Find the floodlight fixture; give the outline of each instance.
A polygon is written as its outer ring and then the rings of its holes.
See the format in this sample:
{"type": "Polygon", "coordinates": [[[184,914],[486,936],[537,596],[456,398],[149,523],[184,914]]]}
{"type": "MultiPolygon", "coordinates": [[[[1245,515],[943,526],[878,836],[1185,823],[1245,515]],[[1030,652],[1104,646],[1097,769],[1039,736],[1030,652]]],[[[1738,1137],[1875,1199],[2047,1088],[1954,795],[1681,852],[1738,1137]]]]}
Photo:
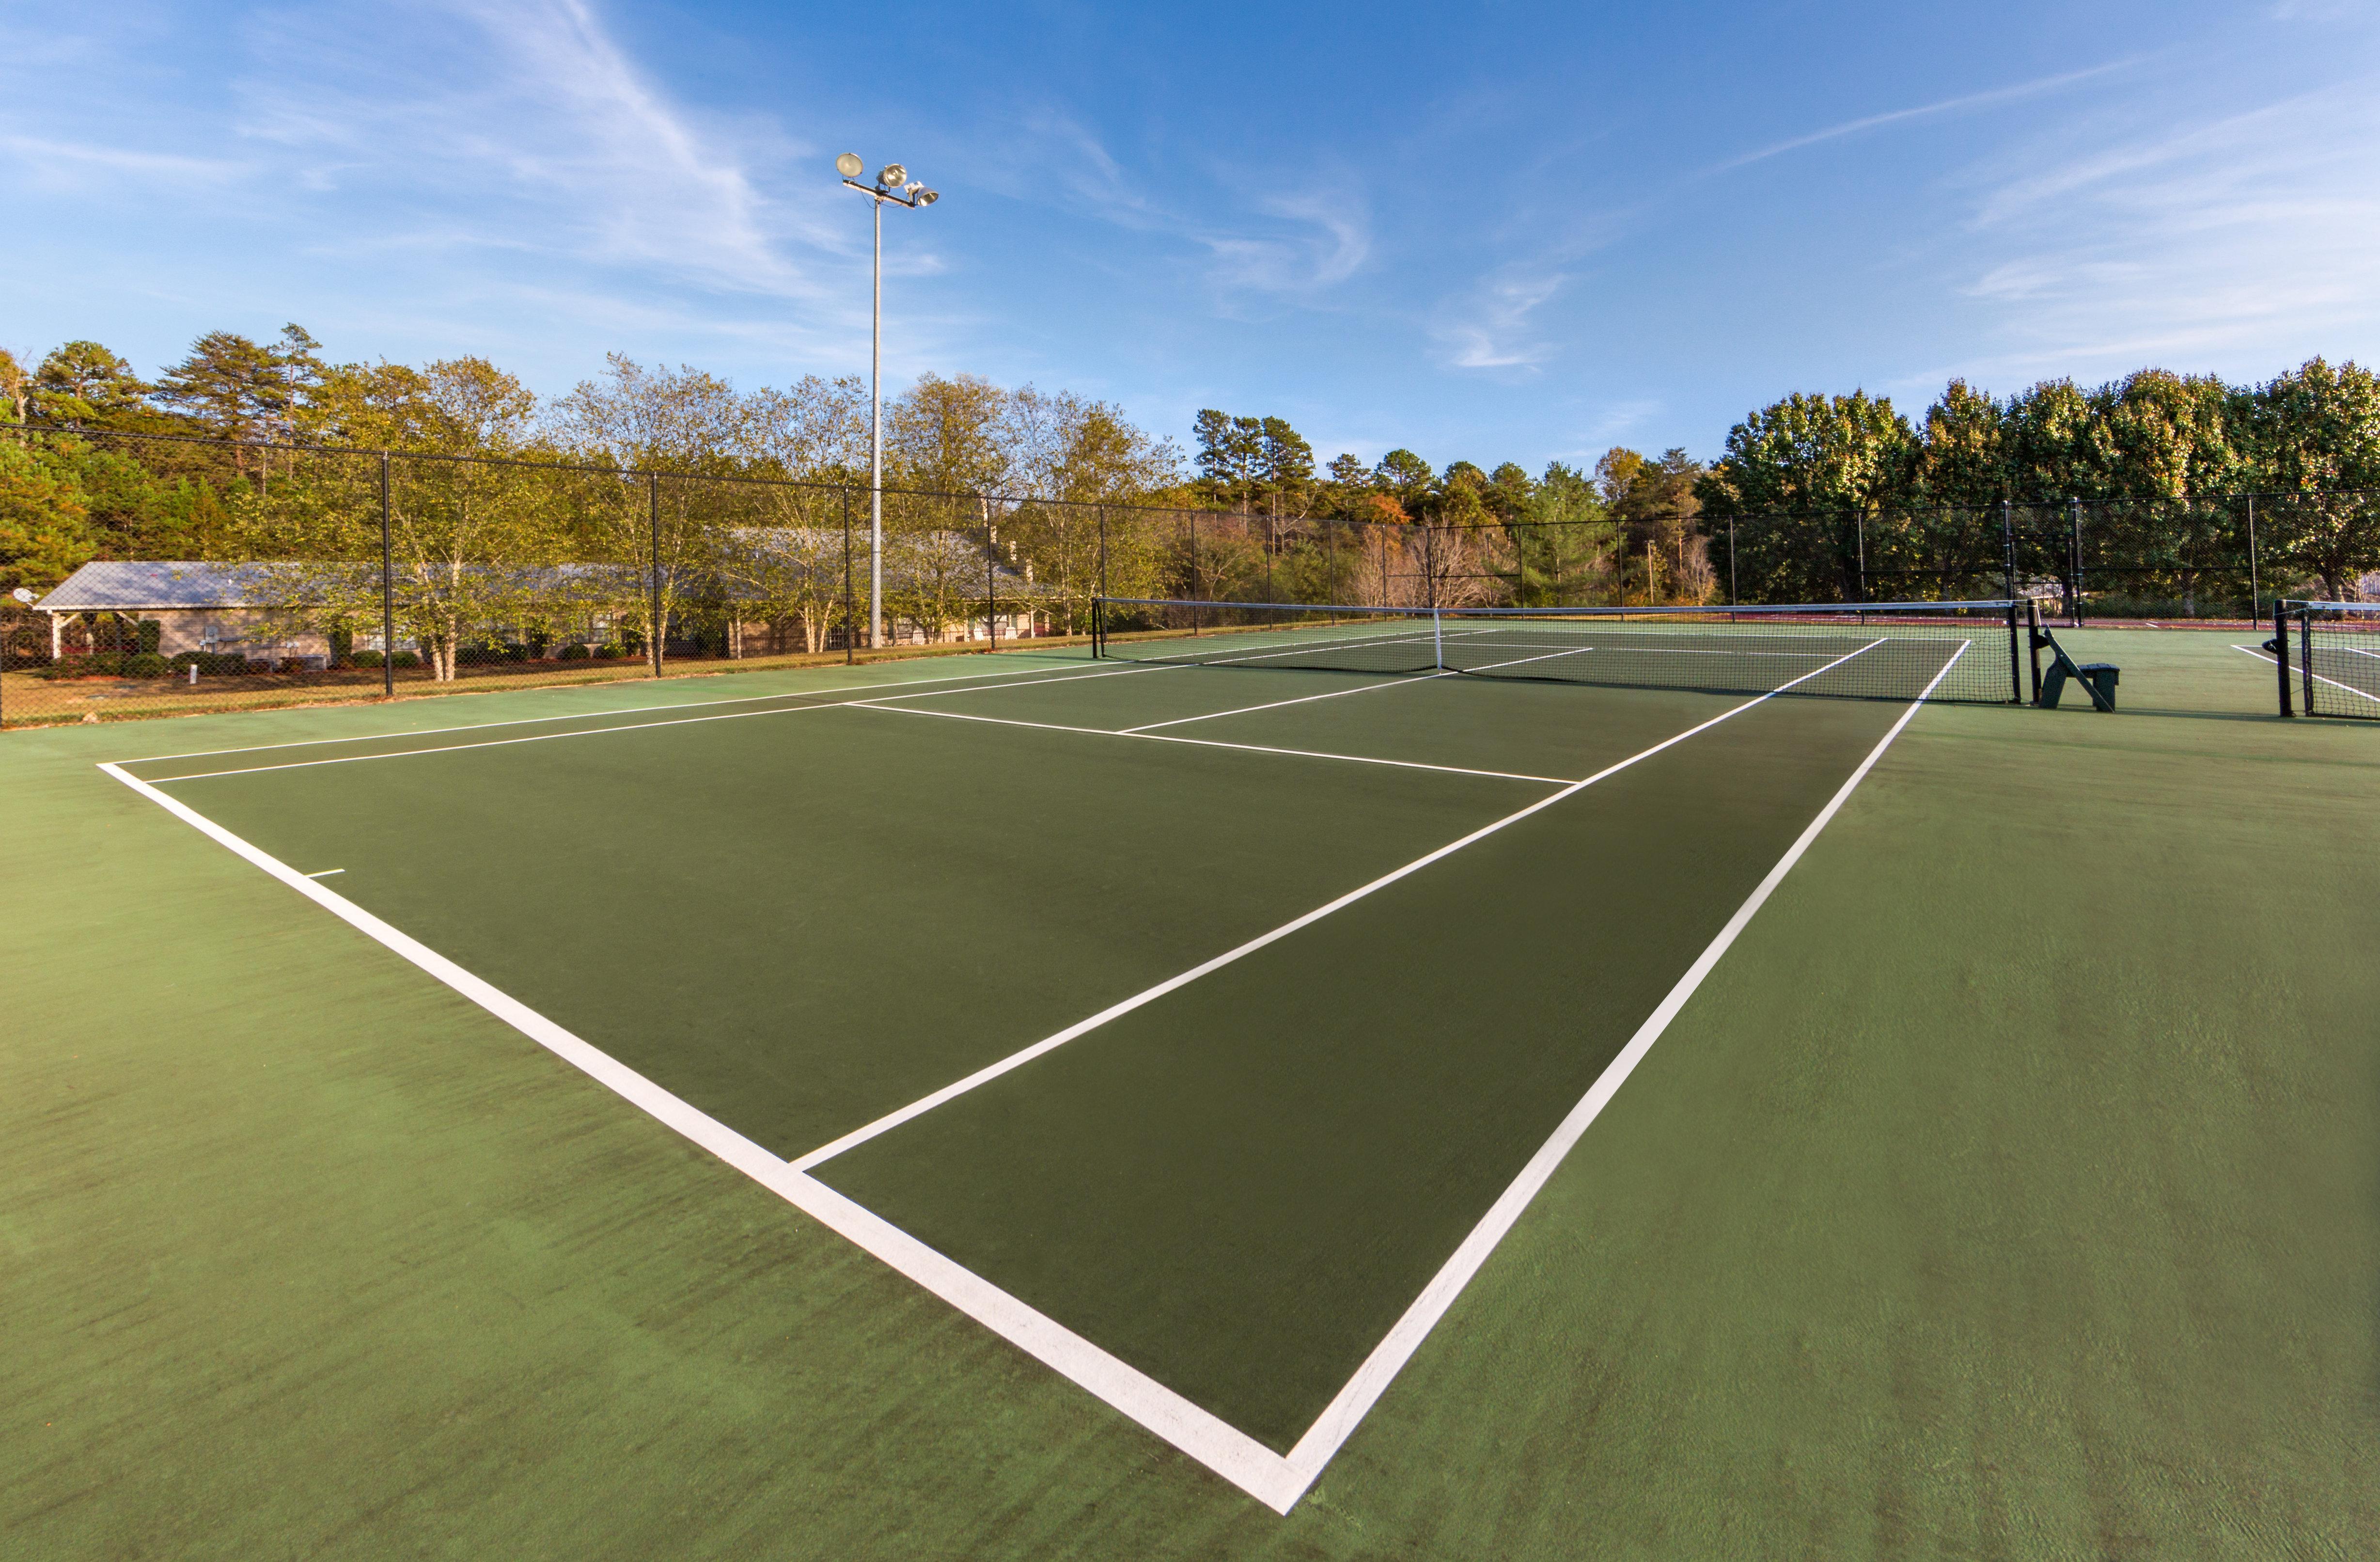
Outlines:
{"type": "Polygon", "coordinates": [[[915,203],[919,207],[929,206],[939,200],[938,192],[930,189],[922,189],[917,191],[915,203]]]}
{"type": "Polygon", "coordinates": [[[847,178],[856,177],[864,167],[864,162],[856,153],[846,153],[836,157],[835,165],[839,174],[847,178]]]}
{"type": "Polygon", "coordinates": [[[907,172],[904,165],[896,163],[888,165],[878,176],[878,185],[890,189],[896,189],[906,181],[907,172]]]}
{"type": "Polygon", "coordinates": [[[18,587],[14,590],[11,594],[18,603],[30,604],[36,600],[36,593],[28,588],[18,587]]]}

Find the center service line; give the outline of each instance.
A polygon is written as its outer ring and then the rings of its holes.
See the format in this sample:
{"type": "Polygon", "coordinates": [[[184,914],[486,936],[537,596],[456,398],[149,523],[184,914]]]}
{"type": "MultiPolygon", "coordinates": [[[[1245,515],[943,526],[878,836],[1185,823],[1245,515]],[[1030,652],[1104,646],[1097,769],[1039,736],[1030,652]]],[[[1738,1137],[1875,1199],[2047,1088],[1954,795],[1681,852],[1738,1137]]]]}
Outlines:
{"type": "Polygon", "coordinates": [[[1435,863],[1648,758],[1758,705],[1885,641],[1878,640],[1629,757],[1416,859],[1292,921],[1123,1000],[904,1107],[812,1151],[793,1162],[795,1170],[807,1171],[1114,1020],[1268,946],[1435,863]]]}

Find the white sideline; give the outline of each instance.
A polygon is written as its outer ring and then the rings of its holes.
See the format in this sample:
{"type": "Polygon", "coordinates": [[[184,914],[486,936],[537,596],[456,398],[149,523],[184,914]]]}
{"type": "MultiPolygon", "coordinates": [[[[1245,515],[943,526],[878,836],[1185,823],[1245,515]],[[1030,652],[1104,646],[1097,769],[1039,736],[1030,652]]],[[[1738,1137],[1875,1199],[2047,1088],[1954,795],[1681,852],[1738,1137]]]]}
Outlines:
{"type": "MultiPolygon", "coordinates": [[[[468,742],[265,765],[239,767],[152,778],[161,784],[375,761],[582,738],[698,724],[801,714],[857,704],[880,704],[889,700],[983,691],[982,687],[975,689],[924,689],[916,694],[882,695],[871,700],[823,700],[769,710],[673,718],[665,721],[632,722],[578,731],[540,734],[477,742],[468,742]]],[[[1114,677],[1170,669],[1163,667],[1135,666],[1123,671],[1078,674],[996,686],[983,686],[995,690],[1044,684],[1114,677]]],[[[746,702],[698,702],[701,705],[746,702]]],[[[362,738],[328,741],[371,741],[362,738]]],[[[143,761],[122,761],[117,763],[140,763],[143,761]]],[[[898,687],[893,685],[852,687],[898,687]]],[[[252,751],[233,750],[225,752],[252,751]]]]}
{"type": "MultiPolygon", "coordinates": [[[[2380,702],[2380,696],[2376,696],[2303,667],[2292,667],[2293,674],[2301,674],[2364,699],[2380,702]]],[[[2267,665],[2278,665],[2277,661],[2258,648],[2234,643],[2231,648],[2252,655],[2267,665]]]]}
{"type": "Polygon", "coordinates": [[[418,941],[112,763],[99,769],[316,903],[1259,1500],[1287,1514],[1750,919],[1905,726],[1958,658],[1955,655],[1893,726],[1633,1036],[1286,1458],[807,1175],[808,1168],[1881,643],[1873,643],[1737,706],[1477,831],[1305,916],[1091,1018],[856,1133],[789,1164],[418,941]]]}
{"type": "MultiPolygon", "coordinates": [[[[205,757],[340,743],[355,743],[566,721],[590,720],[608,715],[632,715],[649,712],[686,709],[801,698],[803,690],[770,694],[661,703],[377,734],[309,739],[128,758],[111,762],[121,764],[140,764],[185,758],[205,757]]],[[[998,677],[1020,677],[1031,673],[1064,671],[1038,665],[993,672],[823,687],[816,692],[830,694],[863,689],[907,687],[918,684],[968,681],[998,677]]],[[[613,687],[601,684],[549,686],[541,689],[523,689],[516,692],[558,692],[572,689],[613,687]]],[[[1063,681],[1075,673],[1045,681],[1063,681]]]]}
{"type": "MultiPolygon", "coordinates": [[[[1792,687],[1790,683],[1740,704],[1516,811],[1257,937],[1141,992],[793,1161],[796,1170],[808,1170],[1140,1007],[1268,946],[1598,782],[1762,703],[1792,687]]],[[[1791,681],[1802,682],[1875,647],[1878,641],[1791,681]]]]}
{"type": "Polygon", "coordinates": [[[1667,1029],[1749,922],[1956,664],[1963,646],[1940,669],[1791,846],[1605,1069],[1294,1446],[1287,1460],[1306,1483],[1316,1478],[1442,1317],[1588,1128],[1667,1029]]]}
{"type": "Polygon", "coordinates": [[[1186,738],[1176,735],[1150,733],[1140,729],[1108,729],[894,706],[872,702],[851,702],[847,707],[909,715],[1205,747],[1487,777],[1522,780],[1549,786],[1570,786],[1570,778],[1543,776],[1351,754],[1186,738]]]}
{"type": "Polygon", "coordinates": [[[437,952],[277,860],[112,762],[99,769],[298,892],[544,1047],[565,1062],[707,1151],[1276,1510],[1285,1514],[1311,1481],[1293,1471],[1287,1460],[1232,1426],[875,1215],[437,952]]]}

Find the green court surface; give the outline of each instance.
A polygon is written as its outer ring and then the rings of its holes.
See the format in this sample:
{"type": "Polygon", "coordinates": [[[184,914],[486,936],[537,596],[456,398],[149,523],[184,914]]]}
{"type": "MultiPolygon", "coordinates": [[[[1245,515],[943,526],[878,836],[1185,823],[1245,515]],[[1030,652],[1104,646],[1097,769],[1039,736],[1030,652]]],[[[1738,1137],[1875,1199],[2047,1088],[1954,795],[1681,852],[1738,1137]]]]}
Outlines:
{"type": "Polygon", "coordinates": [[[34,1556],[1055,1556],[2366,1555],[2380,1540],[2380,724],[2279,720],[2252,636],[2150,629],[2060,633],[2076,657],[2124,665],[2119,714],[1497,681],[1111,663],[1047,653],[5,735],[16,944],[1,1110],[14,1418],[0,1434],[0,1531],[34,1556]]]}

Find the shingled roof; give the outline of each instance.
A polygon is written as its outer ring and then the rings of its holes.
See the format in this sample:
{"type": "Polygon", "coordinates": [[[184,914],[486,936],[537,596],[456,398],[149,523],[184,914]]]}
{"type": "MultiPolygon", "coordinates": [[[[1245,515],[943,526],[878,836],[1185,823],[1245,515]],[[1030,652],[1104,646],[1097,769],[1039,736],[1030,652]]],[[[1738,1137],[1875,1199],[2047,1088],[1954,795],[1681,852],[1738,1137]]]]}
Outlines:
{"type": "Polygon", "coordinates": [[[36,610],[50,612],[237,608],[275,604],[269,566],[187,561],[97,561],[82,566],[35,605],[36,610]]]}

